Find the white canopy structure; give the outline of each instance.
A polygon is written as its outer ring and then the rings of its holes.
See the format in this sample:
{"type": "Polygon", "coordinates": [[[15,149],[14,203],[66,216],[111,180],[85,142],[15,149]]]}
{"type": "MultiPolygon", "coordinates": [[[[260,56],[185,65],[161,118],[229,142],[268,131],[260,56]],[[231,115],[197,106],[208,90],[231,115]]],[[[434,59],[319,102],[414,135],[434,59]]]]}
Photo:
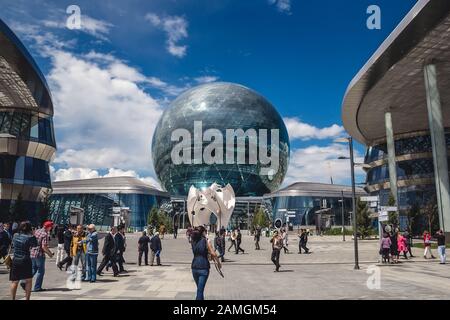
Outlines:
{"type": "Polygon", "coordinates": [[[204,190],[199,190],[193,186],[191,186],[188,194],[187,201],[188,216],[191,224],[193,226],[209,225],[211,214],[214,214],[217,218],[217,228],[219,229],[223,226],[228,225],[235,206],[235,194],[233,189],[229,183],[224,188],[214,182],[210,187],[204,190]]]}

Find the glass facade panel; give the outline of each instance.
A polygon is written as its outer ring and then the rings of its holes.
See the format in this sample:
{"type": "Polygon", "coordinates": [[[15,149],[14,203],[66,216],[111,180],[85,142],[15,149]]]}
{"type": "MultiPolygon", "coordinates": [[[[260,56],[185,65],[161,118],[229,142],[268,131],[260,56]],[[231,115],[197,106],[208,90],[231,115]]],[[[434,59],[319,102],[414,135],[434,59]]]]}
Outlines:
{"type": "Polygon", "coordinates": [[[28,185],[39,186],[50,188],[51,187],[51,183],[49,167],[47,162],[43,160],[27,157],[23,157],[8,155],[0,156],[0,182],[5,183],[24,184],[28,185]]]}
{"type": "Polygon", "coordinates": [[[51,117],[39,117],[36,115],[32,115],[28,113],[16,111],[0,111],[0,133],[7,133],[26,140],[30,140],[53,146],[56,146],[54,135],[53,123],[51,117]]]}
{"type": "MultiPolygon", "coordinates": [[[[411,154],[424,153],[431,153],[432,151],[431,138],[428,134],[424,136],[420,136],[401,139],[395,141],[396,156],[411,154]]],[[[370,147],[369,147],[366,154],[365,163],[370,163],[377,160],[385,159],[387,156],[387,148],[386,144],[382,144],[370,147]]],[[[450,148],[450,132],[446,132],[446,140],[448,148],[450,148]]]]}
{"type": "MultiPolygon", "coordinates": [[[[280,209],[285,209],[288,211],[294,211],[296,216],[295,218],[290,218],[288,222],[292,222],[296,226],[310,226],[316,224],[316,211],[326,208],[332,209],[330,212],[332,217],[331,221],[331,225],[342,225],[342,206],[341,197],[327,197],[317,196],[313,197],[307,196],[282,196],[280,197],[275,197],[270,199],[272,204],[272,216],[274,222],[278,218],[285,222],[285,210],[280,211],[280,209]]],[[[344,225],[350,225],[350,213],[352,205],[351,198],[344,197],[344,225]]]]}
{"type": "MultiPolygon", "coordinates": [[[[434,168],[433,159],[427,158],[425,159],[420,159],[405,161],[397,162],[397,174],[398,180],[404,180],[424,178],[434,178],[434,168]]],[[[376,167],[370,170],[367,175],[367,182],[369,185],[383,183],[389,181],[389,174],[388,165],[387,164],[380,166],[376,167]]],[[[448,160],[450,164],[450,157],[448,160]]]]}
{"type": "Polygon", "coordinates": [[[52,220],[58,223],[64,224],[69,223],[70,208],[73,206],[85,209],[84,218],[84,224],[94,223],[105,231],[112,225],[113,221],[112,217],[113,207],[129,207],[131,215],[130,220],[130,226],[133,230],[140,231],[146,227],[148,214],[153,207],[160,207],[163,202],[170,201],[169,198],[145,194],[99,193],[97,194],[52,194],[50,198],[50,209],[52,220]]]}

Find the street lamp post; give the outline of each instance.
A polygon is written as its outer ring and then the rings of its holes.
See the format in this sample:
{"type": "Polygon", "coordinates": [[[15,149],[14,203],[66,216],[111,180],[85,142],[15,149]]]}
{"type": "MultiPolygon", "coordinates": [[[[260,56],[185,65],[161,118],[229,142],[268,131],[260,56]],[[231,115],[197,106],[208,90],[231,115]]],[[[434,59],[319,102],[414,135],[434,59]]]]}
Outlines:
{"type": "MultiPolygon", "coordinates": [[[[358,244],[357,233],[356,210],[356,196],[355,177],[354,166],[355,168],[354,158],[353,141],[353,137],[346,137],[348,138],[336,139],[335,142],[347,142],[349,146],[350,156],[350,161],[352,192],[352,211],[354,246],[354,258],[355,262],[354,269],[359,270],[360,269],[359,265],[358,244]]],[[[339,159],[348,159],[345,157],[339,157],[339,159]]]]}
{"type": "Polygon", "coordinates": [[[352,137],[349,137],[348,139],[350,151],[351,174],[352,184],[352,205],[353,213],[352,211],[353,220],[353,224],[354,244],[355,264],[354,269],[356,270],[360,269],[359,265],[358,246],[357,232],[356,209],[356,199],[355,180],[354,165],[355,167],[354,160],[353,141],[352,137]]]}
{"type": "Polygon", "coordinates": [[[343,240],[345,243],[345,225],[344,208],[344,192],[342,189],[341,194],[341,210],[342,226],[343,240]]]}

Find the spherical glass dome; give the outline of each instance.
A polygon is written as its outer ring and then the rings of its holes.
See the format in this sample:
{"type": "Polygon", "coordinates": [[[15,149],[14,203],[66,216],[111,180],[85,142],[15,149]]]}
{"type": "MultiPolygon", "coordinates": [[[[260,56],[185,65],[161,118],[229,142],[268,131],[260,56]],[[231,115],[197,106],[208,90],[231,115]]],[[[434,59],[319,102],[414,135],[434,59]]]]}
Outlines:
{"type": "Polygon", "coordinates": [[[206,188],[215,182],[221,185],[231,184],[237,196],[259,196],[277,189],[281,184],[287,171],[289,158],[289,138],[284,122],[273,106],[263,97],[254,91],[240,85],[229,83],[210,83],[193,88],[180,95],[163,114],[157,125],[152,142],[152,154],[155,171],[163,187],[173,195],[186,196],[191,185],[200,188],[206,188]]]}

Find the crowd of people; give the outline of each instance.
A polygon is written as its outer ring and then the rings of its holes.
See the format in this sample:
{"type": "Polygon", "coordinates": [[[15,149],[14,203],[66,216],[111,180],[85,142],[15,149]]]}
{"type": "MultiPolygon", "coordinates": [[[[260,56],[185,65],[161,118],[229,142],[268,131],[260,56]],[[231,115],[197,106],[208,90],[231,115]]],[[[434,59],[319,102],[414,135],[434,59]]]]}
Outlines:
{"type": "MultiPolygon", "coordinates": [[[[397,228],[392,231],[385,231],[380,242],[380,254],[382,257],[382,263],[389,263],[394,264],[399,263],[400,257],[402,255],[404,259],[408,259],[408,253],[410,258],[414,257],[412,253],[413,241],[411,234],[407,231],[402,233],[397,228]]],[[[446,264],[445,241],[445,236],[442,230],[440,230],[436,233],[435,237],[440,258],[440,264],[446,264]]],[[[432,236],[427,230],[423,234],[423,241],[424,251],[423,256],[427,260],[429,255],[431,259],[436,259],[431,250],[432,236]]]]}
{"type": "MultiPolygon", "coordinates": [[[[54,257],[57,268],[70,274],[73,281],[77,280],[95,283],[98,276],[103,276],[103,271],[111,269],[114,277],[127,272],[124,267],[125,262],[124,255],[127,245],[124,225],[113,227],[104,236],[102,251],[102,259],[98,265],[99,245],[99,235],[94,224],[84,225],[54,225],[52,221],[45,221],[40,228],[33,228],[29,220],[19,223],[0,223],[0,259],[5,260],[9,257],[13,257],[8,265],[10,269],[11,297],[15,299],[19,285],[24,289],[26,299],[30,299],[31,292],[44,291],[43,285],[46,268],[46,257],[54,257]],[[56,252],[51,251],[49,244],[52,235],[57,242],[56,252]]],[[[209,240],[207,227],[201,226],[196,228],[188,227],[186,234],[192,250],[193,258],[191,266],[193,278],[197,286],[196,299],[204,299],[204,291],[209,275],[210,261],[214,261],[217,269],[225,261],[225,253],[232,249],[235,254],[247,252],[242,248],[242,234],[239,228],[228,230],[222,228],[214,233],[213,243],[209,240]],[[227,251],[227,237],[230,244],[227,251]]],[[[414,257],[412,253],[412,234],[394,229],[386,228],[380,243],[380,253],[383,263],[398,263],[401,256],[406,259],[414,257]]],[[[138,265],[154,266],[156,257],[156,265],[161,266],[162,239],[167,230],[163,225],[158,228],[152,227],[147,231],[143,231],[137,242],[138,254],[138,265]]],[[[275,273],[280,271],[280,253],[290,254],[288,230],[284,226],[271,232],[267,230],[265,235],[270,237],[271,250],[271,260],[275,266],[275,273]]],[[[311,251],[307,246],[310,230],[301,228],[298,232],[298,254],[307,254],[311,251]]],[[[434,237],[436,241],[441,263],[446,264],[445,234],[440,230],[434,237]]],[[[431,247],[433,238],[427,230],[423,233],[424,258],[435,259],[431,247]]],[[[257,225],[253,230],[255,250],[261,250],[260,243],[263,229],[257,225]]],[[[178,231],[176,228],[173,235],[176,240],[178,231]]]]}

